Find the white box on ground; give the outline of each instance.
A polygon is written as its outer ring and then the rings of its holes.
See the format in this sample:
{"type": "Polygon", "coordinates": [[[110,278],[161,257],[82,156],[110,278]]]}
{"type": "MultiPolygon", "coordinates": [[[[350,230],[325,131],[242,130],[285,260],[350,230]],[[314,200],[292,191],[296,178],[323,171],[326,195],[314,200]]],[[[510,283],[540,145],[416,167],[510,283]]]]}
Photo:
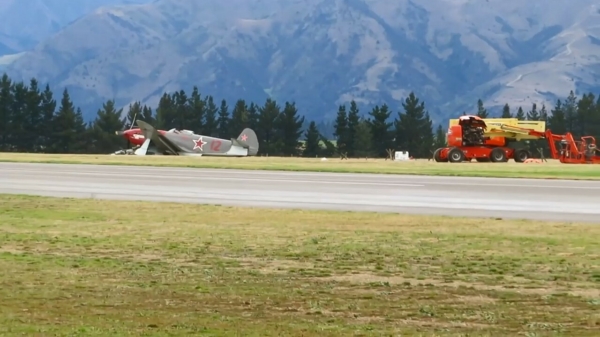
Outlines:
{"type": "Polygon", "coordinates": [[[409,154],[408,151],[396,151],[394,156],[394,160],[397,161],[406,161],[410,160],[409,154]]]}

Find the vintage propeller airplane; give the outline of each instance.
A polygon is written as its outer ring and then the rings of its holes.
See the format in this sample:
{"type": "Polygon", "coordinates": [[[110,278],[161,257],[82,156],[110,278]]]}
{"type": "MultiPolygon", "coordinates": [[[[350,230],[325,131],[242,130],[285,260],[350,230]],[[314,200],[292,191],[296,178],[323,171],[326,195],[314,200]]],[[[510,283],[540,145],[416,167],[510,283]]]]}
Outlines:
{"type": "Polygon", "coordinates": [[[229,140],[197,134],[188,130],[182,130],[172,129],[167,131],[163,130],[157,130],[149,124],[138,119],[136,122],[139,128],[131,128],[128,130],[114,132],[118,135],[125,137],[135,147],[129,151],[120,150],[113,154],[156,155],[208,156],[233,156],[237,157],[248,156],[255,156],[259,148],[259,143],[255,132],[249,128],[245,128],[237,138],[229,140]]]}

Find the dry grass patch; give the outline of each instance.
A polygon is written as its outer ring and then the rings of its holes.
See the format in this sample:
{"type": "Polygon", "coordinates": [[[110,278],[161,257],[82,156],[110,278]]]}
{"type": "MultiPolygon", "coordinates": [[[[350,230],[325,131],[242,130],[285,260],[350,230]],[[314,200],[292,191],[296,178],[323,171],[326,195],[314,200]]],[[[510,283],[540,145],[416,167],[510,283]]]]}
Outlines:
{"type": "Polygon", "coordinates": [[[208,168],[262,170],[305,171],[360,173],[408,174],[427,175],[485,177],[539,178],[546,179],[580,179],[595,180],[600,179],[600,172],[595,165],[566,165],[554,160],[541,164],[526,164],[516,163],[512,160],[506,163],[480,163],[476,162],[455,164],[445,163],[438,163],[426,160],[419,160],[404,162],[398,162],[382,159],[356,159],[342,160],[333,158],[323,161],[319,158],[250,157],[238,158],[160,156],[131,156],[85,155],[38,154],[0,153],[0,162],[22,162],[84,164],[156,166],[208,168]]]}
{"type": "Polygon", "coordinates": [[[4,335],[36,334],[102,336],[141,334],[148,336],[187,335],[303,336],[392,335],[455,336],[467,334],[482,336],[534,335],[539,336],[562,334],[593,337],[600,328],[600,279],[598,234],[600,227],[595,225],[411,216],[383,214],[252,209],[161,203],[60,199],[36,197],[0,196],[0,270],[0,333],[4,335]]]}

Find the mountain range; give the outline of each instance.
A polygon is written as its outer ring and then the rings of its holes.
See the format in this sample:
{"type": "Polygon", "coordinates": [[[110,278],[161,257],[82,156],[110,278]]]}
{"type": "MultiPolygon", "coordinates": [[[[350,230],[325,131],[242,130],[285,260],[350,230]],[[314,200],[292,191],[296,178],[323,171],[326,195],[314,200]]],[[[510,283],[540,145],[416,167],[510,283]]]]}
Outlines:
{"type": "Polygon", "coordinates": [[[152,2],[150,0],[27,0],[1,0],[0,5],[0,56],[30,50],[43,41],[67,26],[75,20],[103,6],[123,5],[145,3],[152,2]]]}
{"type": "Polygon", "coordinates": [[[401,109],[402,100],[412,91],[423,101],[435,121],[445,123],[447,118],[475,110],[477,99],[482,99],[489,111],[497,111],[507,102],[515,110],[520,105],[526,112],[533,103],[546,104],[548,111],[557,98],[566,97],[569,93],[600,92],[600,0],[544,0],[226,0],[77,0],[5,0],[0,7],[0,16],[11,19],[0,24],[0,54],[14,54],[4,57],[4,69],[12,79],[27,80],[32,77],[51,85],[55,92],[67,87],[74,101],[90,118],[105,100],[114,98],[121,107],[138,100],[155,107],[163,92],[198,87],[202,94],[233,102],[241,97],[261,104],[268,96],[280,101],[295,101],[301,113],[314,120],[332,119],[339,105],[355,100],[363,111],[386,102],[395,112],[401,109]],[[22,21],[20,13],[33,13],[22,21]],[[33,1],[34,6],[22,4],[33,1]]]}

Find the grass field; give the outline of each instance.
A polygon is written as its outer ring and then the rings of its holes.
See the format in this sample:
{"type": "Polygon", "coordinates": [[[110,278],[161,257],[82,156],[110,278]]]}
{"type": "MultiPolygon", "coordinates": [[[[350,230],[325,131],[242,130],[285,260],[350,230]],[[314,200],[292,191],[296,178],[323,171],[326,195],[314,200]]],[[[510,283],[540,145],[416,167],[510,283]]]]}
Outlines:
{"type": "Polygon", "coordinates": [[[524,164],[511,161],[507,163],[437,163],[432,161],[420,160],[405,162],[397,162],[381,159],[352,159],[348,160],[330,159],[323,161],[319,158],[248,157],[244,158],[228,158],[206,157],[201,158],[168,156],[120,156],[98,155],[65,155],[0,153],[0,162],[26,162],[92,164],[117,165],[169,166],[178,167],[219,168],[262,170],[308,171],[329,172],[364,173],[407,174],[457,176],[532,178],[555,179],[577,179],[596,180],[600,179],[600,168],[596,165],[569,165],[553,160],[540,164],[524,164]]]}
{"type": "Polygon", "coordinates": [[[0,196],[0,335],[120,336],[131,335],[157,336],[178,335],[211,336],[368,336],[476,336],[596,336],[600,328],[600,226],[593,225],[409,216],[382,214],[260,210],[196,205],[0,196]]]}

